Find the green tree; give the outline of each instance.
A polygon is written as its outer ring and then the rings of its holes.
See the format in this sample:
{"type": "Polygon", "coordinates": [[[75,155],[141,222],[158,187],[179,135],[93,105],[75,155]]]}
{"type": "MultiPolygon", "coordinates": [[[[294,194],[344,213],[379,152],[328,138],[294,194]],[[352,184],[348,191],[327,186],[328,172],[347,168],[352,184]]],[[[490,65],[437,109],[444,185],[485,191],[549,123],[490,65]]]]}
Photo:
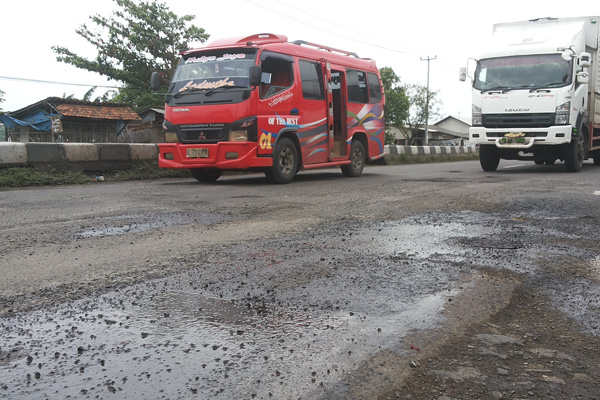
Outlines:
{"type": "Polygon", "coordinates": [[[396,136],[388,130],[391,126],[399,129],[403,129],[404,121],[408,118],[409,112],[409,100],[406,95],[404,87],[400,83],[400,79],[390,67],[382,67],[380,72],[386,100],[385,109],[386,134],[385,139],[385,144],[393,144],[396,136]]]}
{"type": "MultiPolygon", "coordinates": [[[[2,103],[6,100],[4,99],[5,91],[4,93],[1,89],[0,91],[0,103],[2,103]]],[[[2,112],[2,108],[0,106],[0,113],[2,112]]]]}
{"type": "MultiPolygon", "coordinates": [[[[424,139],[421,133],[424,130],[427,119],[427,89],[425,86],[417,84],[409,84],[404,86],[405,93],[407,94],[410,104],[409,115],[405,122],[410,132],[409,144],[415,144],[415,141],[424,139]]],[[[433,91],[429,90],[429,121],[440,116],[438,95],[438,91],[433,91]]]]}
{"type": "Polygon", "coordinates": [[[202,28],[189,24],[195,17],[191,15],[178,16],[169,10],[166,4],[153,1],[114,0],[119,7],[109,18],[96,14],[89,17],[97,29],[90,28],[84,23],[75,32],[97,48],[98,54],[94,59],[88,59],[78,55],[67,48],[59,46],[52,46],[58,61],[73,65],[78,68],[98,73],[122,84],[122,86],[112,100],[129,104],[137,109],[141,109],[162,104],[163,99],[153,94],[149,82],[151,73],[155,71],[159,72],[164,81],[169,81],[177,65],[178,55],[181,50],[189,48],[192,43],[204,43],[209,37],[202,28]]]}

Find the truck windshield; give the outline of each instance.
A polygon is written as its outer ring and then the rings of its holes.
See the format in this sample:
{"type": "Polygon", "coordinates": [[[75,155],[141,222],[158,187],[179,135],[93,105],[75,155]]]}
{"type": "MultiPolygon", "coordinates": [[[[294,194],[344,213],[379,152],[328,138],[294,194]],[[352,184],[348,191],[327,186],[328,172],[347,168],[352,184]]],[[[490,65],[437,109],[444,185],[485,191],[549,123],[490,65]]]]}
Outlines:
{"type": "Polygon", "coordinates": [[[187,54],[181,59],[173,77],[169,92],[173,95],[182,95],[200,90],[213,92],[220,89],[237,88],[249,88],[249,68],[255,64],[255,49],[228,49],[218,51],[202,52],[187,54]]]}
{"type": "Polygon", "coordinates": [[[563,59],[560,54],[548,54],[546,55],[531,55],[484,59],[480,60],[475,75],[474,88],[482,91],[493,90],[537,89],[542,88],[567,86],[572,82],[571,62],[563,59]]]}

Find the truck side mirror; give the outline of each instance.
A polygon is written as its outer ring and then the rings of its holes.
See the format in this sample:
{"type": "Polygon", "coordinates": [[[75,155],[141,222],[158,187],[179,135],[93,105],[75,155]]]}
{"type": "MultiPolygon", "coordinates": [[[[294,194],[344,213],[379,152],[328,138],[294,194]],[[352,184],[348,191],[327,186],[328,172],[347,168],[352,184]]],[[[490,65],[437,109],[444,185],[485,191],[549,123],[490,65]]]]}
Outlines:
{"type": "Polygon", "coordinates": [[[251,66],[249,69],[249,83],[251,87],[255,87],[260,85],[261,83],[261,78],[262,74],[260,66],[251,66]]]}
{"type": "Polygon", "coordinates": [[[578,72],[577,75],[577,82],[581,84],[587,84],[589,81],[589,74],[586,72],[578,72]]]}
{"type": "Polygon", "coordinates": [[[561,57],[566,61],[570,61],[573,57],[574,56],[572,50],[570,49],[566,49],[561,52],[561,57]]]}
{"type": "Polygon", "coordinates": [[[150,85],[153,91],[155,92],[159,92],[161,87],[161,81],[159,73],[155,71],[151,75],[150,81],[150,85]]]}
{"type": "Polygon", "coordinates": [[[586,52],[582,52],[579,56],[578,58],[579,60],[579,66],[583,68],[587,68],[591,66],[591,54],[586,52]]]}
{"type": "Polygon", "coordinates": [[[467,74],[467,70],[466,67],[461,67],[459,70],[459,80],[462,82],[466,81],[467,74]]]}

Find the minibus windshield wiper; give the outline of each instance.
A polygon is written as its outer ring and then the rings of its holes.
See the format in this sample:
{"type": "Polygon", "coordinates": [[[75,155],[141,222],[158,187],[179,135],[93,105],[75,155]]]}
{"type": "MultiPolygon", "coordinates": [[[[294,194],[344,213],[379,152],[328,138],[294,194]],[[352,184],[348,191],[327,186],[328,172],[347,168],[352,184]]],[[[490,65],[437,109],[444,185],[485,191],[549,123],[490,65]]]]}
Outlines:
{"type": "Polygon", "coordinates": [[[248,87],[247,86],[237,85],[230,85],[232,86],[227,85],[226,86],[222,86],[210,89],[204,94],[207,96],[209,96],[216,92],[217,90],[221,89],[240,88],[248,89],[248,87]]]}

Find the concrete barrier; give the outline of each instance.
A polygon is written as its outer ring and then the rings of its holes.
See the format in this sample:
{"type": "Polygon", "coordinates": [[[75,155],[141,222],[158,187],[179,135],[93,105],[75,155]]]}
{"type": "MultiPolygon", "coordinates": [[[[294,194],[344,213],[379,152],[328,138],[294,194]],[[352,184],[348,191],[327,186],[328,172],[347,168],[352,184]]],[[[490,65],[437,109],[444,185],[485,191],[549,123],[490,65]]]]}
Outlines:
{"type": "Polygon", "coordinates": [[[98,145],[91,143],[83,143],[77,144],[73,143],[63,144],[65,149],[66,161],[71,163],[84,162],[94,162],[99,160],[98,153],[98,145]]]}
{"type": "Polygon", "coordinates": [[[27,151],[27,162],[32,165],[41,164],[48,164],[59,163],[65,160],[66,156],[64,146],[51,143],[26,143],[27,151]]]}
{"type": "Polygon", "coordinates": [[[153,161],[158,159],[158,148],[156,144],[128,144],[106,143],[101,144],[87,143],[32,143],[0,142],[0,167],[24,166],[64,168],[72,168],[84,170],[103,170],[113,168],[125,168],[137,161],[153,161]]]}
{"type": "Polygon", "coordinates": [[[19,166],[27,164],[27,153],[26,144],[24,143],[0,142],[0,167],[5,166],[19,166]]]}
{"type": "Polygon", "coordinates": [[[131,144],[130,147],[130,156],[133,161],[139,160],[143,160],[158,159],[158,147],[154,144],[131,144]]]}
{"type": "Polygon", "coordinates": [[[407,155],[411,156],[426,155],[443,155],[466,154],[478,154],[478,149],[474,146],[406,146],[386,145],[385,148],[386,153],[390,156],[394,156],[407,155]]]}
{"type": "MultiPolygon", "coordinates": [[[[158,159],[158,148],[156,144],[131,144],[109,143],[98,144],[90,143],[30,143],[0,142],[0,167],[21,166],[73,168],[84,170],[104,170],[112,168],[125,168],[137,161],[153,161],[158,159]]],[[[403,156],[444,155],[475,154],[479,151],[473,146],[398,146],[386,145],[385,150],[387,154],[386,158],[403,156]]]]}

